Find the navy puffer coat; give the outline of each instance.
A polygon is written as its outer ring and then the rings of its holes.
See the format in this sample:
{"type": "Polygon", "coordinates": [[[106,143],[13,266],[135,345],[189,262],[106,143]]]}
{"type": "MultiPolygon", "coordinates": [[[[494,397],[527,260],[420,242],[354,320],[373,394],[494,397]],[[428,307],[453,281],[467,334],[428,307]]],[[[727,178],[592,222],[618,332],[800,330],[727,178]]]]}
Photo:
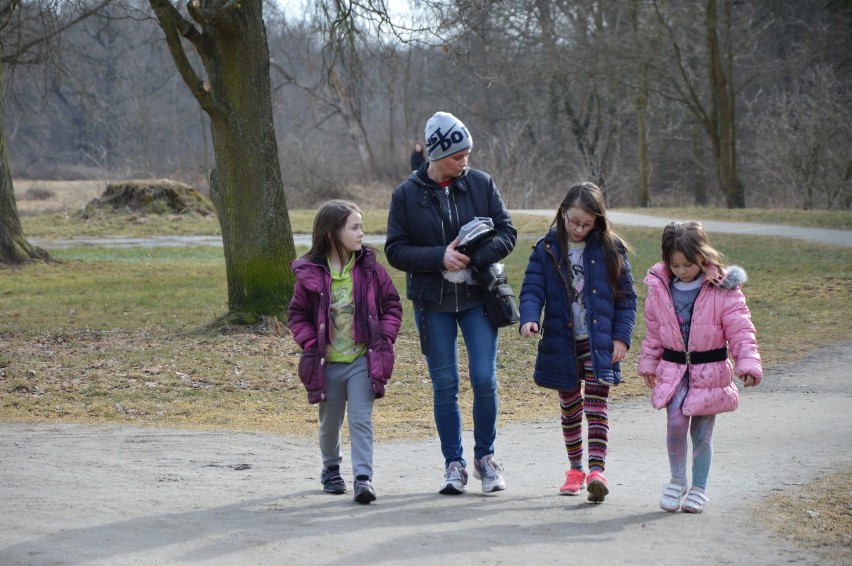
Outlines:
{"type": "MultiPolygon", "coordinates": [[[[573,317],[570,299],[571,295],[570,278],[557,241],[555,229],[551,231],[536,243],[530,257],[520,295],[520,327],[529,322],[540,323],[540,338],[534,373],[535,382],[540,386],[560,390],[576,389],[578,382],[573,317]],[[539,322],[544,309],[544,323],[539,322]]],[[[622,382],[620,363],[612,364],[613,339],[621,340],[630,347],[636,315],[637,299],[626,251],[621,249],[626,263],[618,283],[622,298],[615,300],[609,284],[608,271],[601,242],[597,234],[593,231],[586,240],[586,247],[583,255],[585,280],[584,292],[594,372],[599,383],[614,385],[622,382]]]]}

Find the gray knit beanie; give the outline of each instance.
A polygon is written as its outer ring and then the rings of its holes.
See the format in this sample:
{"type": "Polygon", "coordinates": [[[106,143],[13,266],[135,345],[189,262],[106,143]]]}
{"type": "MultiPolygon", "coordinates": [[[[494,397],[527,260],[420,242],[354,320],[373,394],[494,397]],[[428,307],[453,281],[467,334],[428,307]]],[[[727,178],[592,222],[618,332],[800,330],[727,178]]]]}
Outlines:
{"type": "Polygon", "coordinates": [[[472,147],[472,139],[470,133],[462,122],[450,113],[438,111],[427,122],[425,130],[426,153],[429,161],[435,161],[472,147]]]}

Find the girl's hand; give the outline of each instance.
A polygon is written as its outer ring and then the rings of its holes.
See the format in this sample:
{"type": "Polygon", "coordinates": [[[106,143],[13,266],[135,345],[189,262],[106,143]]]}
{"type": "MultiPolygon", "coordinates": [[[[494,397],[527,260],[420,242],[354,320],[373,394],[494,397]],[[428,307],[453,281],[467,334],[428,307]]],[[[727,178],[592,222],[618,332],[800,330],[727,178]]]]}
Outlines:
{"type": "Polygon", "coordinates": [[[746,386],[746,388],[755,386],[755,380],[754,376],[748,374],[739,377],[743,382],[745,388],[746,386]]]}
{"type": "Polygon", "coordinates": [[[644,380],[645,385],[650,388],[653,388],[656,384],[656,376],[653,374],[644,374],[642,376],[644,380]]]}
{"type": "Polygon", "coordinates": [[[537,334],[539,331],[539,327],[538,323],[530,321],[532,322],[528,322],[521,326],[520,331],[521,336],[526,337],[530,337],[534,334],[537,334]]]}
{"type": "Polygon", "coordinates": [[[620,340],[613,340],[613,344],[612,363],[620,362],[625,358],[627,351],[627,347],[626,343],[620,340]]]}

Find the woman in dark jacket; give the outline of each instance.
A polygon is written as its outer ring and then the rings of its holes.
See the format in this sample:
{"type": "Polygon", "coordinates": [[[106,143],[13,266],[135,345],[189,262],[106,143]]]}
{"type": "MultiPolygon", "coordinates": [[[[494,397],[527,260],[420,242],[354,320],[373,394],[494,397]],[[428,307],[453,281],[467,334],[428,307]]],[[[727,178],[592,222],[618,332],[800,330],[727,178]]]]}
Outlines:
{"type": "Polygon", "coordinates": [[[474,397],[474,476],[482,480],[483,492],[505,490],[499,464],[493,459],[498,404],[496,374],[497,330],[483,313],[484,293],[472,275],[473,271],[490,266],[506,257],[514,249],[517,233],[497,188],[489,174],[467,167],[472,142],[470,134],[462,122],[449,113],[438,112],[428,121],[425,132],[428,166],[415,171],[394,191],[390,207],[385,251],[390,265],[406,272],[406,292],[414,307],[415,320],[433,384],[434,416],[444,458],[445,472],[440,494],[460,494],[466,490],[467,474],[462,444],[462,420],[458,403],[459,373],[457,354],[458,328],[462,331],[469,358],[470,376],[474,397]],[[493,222],[494,234],[486,243],[468,255],[458,250],[460,228],[477,217],[487,217],[493,222]]]}

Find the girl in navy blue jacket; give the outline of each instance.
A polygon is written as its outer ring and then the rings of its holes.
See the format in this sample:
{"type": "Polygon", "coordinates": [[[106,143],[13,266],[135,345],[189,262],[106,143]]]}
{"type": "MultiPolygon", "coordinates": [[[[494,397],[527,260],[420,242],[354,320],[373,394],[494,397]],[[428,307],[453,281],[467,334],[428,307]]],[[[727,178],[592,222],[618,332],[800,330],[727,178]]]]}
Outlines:
{"type": "Polygon", "coordinates": [[[596,185],[586,182],[571,187],[559,207],[549,232],[535,244],[526,271],[520,296],[520,334],[525,337],[540,333],[534,378],[537,385],[558,390],[561,413],[561,424],[570,467],[559,493],[576,496],[586,485],[590,502],[601,503],[609,492],[604,474],[608,439],[608,388],[621,382],[620,364],[630,346],[637,308],[637,299],[627,255],[627,245],[611,230],[606,214],[603,194],[596,185]],[[582,414],[586,414],[588,434],[588,477],[583,467],[582,414]],[[538,324],[544,310],[544,323],[538,324]]]}

